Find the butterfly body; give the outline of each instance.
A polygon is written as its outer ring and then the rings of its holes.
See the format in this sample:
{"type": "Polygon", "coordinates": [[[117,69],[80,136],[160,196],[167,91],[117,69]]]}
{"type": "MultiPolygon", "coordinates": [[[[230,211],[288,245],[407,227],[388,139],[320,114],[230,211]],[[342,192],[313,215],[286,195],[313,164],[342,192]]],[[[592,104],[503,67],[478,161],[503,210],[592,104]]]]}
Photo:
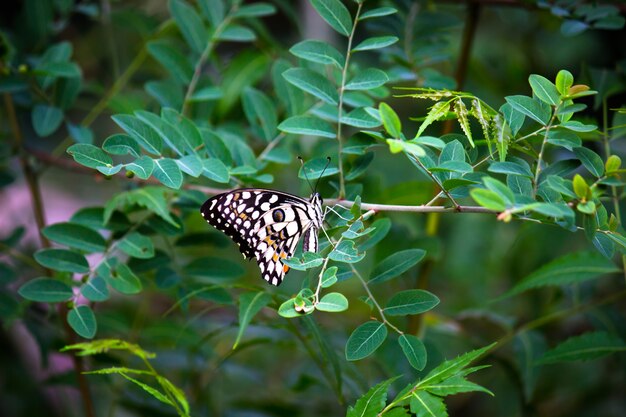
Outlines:
{"type": "Polygon", "coordinates": [[[316,252],[318,247],[317,232],[323,223],[322,200],[318,193],[314,193],[309,200],[290,194],[268,189],[246,188],[217,195],[209,199],[202,205],[201,212],[207,222],[230,237],[239,247],[240,251],[246,259],[256,258],[263,278],[273,285],[279,285],[290,268],[281,261],[292,256],[300,239],[303,238],[303,251],[316,252]]]}

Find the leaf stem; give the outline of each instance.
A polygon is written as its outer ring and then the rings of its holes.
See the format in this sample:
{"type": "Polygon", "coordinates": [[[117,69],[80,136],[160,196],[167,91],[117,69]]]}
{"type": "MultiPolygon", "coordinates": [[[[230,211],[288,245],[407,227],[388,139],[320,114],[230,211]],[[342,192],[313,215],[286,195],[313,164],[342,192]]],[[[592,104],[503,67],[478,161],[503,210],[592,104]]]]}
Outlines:
{"type": "Polygon", "coordinates": [[[544,154],[545,148],[548,138],[549,132],[553,124],[555,118],[559,109],[560,105],[557,105],[554,110],[551,118],[547,125],[546,124],[544,135],[539,153],[537,159],[537,163],[534,176],[533,183],[533,196],[536,196],[538,188],[538,184],[539,176],[541,172],[541,166],[544,154]]]}
{"type": "Polygon", "coordinates": [[[343,113],[343,103],[345,86],[347,79],[347,72],[351,55],[352,44],[362,6],[362,2],[359,2],[355,16],[353,26],[350,34],[348,38],[348,43],[346,53],[346,57],[342,73],[339,95],[337,127],[338,155],[339,187],[339,198],[343,198],[345,195],[345,184],[342,153],[343,152],[342,133],[342,123],[341,121],[343,113]]]}
{"type": "Polygon", "coordinates": [[[422,162],[416,157],[412,157],[411,159],[418,164],[427,175],[431,178],[433,182],[435,182],[440,189],[443,194],[450,200],[453,205],[455,210],[459,211],[460,207],[461,207],[452,196],[444,187],[437,177],[428,169],[424,166],[422,162]]]}

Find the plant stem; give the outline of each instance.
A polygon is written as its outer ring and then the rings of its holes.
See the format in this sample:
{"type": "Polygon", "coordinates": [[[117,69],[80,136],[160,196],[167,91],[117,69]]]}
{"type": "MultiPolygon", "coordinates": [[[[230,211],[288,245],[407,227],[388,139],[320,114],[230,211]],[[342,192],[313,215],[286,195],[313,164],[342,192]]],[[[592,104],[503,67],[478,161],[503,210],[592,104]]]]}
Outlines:
{"type": "MultiPolygon", "coordinates": [[[[46,224],[40,189],[37,175],[29,163],[28,156],[24,150],[22,133],[18,123],[12,98],[9,93],[4,93],[4,99],[9,121],[14,138],[14,149],[18,155],[25,179],[31,196],[34,215],[42,247],[47,249],[51,246],[49,240],[43,235],[42,231],[46,224]]],[[[83,365],[82,358],[75,355],[71,355],[83,403],[85,415],[88,417],[95,417],[95,414],[87,380],[83,372],[83,365]]],[[[68,344],[75,344],[75,335],[66,320],[64,319],[67,312],[67,308],[64,303],[59,303],[57,310],[65,331],[68,344]]],[[[45,268],[46,275],[52,276],[51,271],[45,268]]]]}
{"type": "MultiPolygon", "coordinates": [[[[462,206],[460,205],[456,207],[432,206],[422,205],[415,206],[403,205],[392,205],[372,203],[361,203],[361,208],[365,210],[371,210],[375,212],[386,211],[400,212],[431,213],[461,212],[470,213],[497,214],[499,212],[479,206],[462,206]]],[[[325,202],[330,205],[339,205],[348,209],[354,204],[354,201],[349,200],[329,199],[325,202]]]]}
{"type": "Polygon", "coordinates": [[[362,6],[362,2],[359,2],[355,16],[353,26],[350,34],[348,38],[348,43],[346,51],[346,57],[342,72],[341,82],[339,92],[337,137],[338,145],[338,155],[339,191],[338,197],[342,199],[345,195],[345,184],[342,153],[343,152],[342,133],[342,123],[341,121],[343,113],[343,103],[345,86],[347,79],[347,72],[351,55],[352,44],[362,6]]]}
{"type": "Polygon", "coordinates": [[[545,129],[544,136],[539,153],[537,159],[537,163],[535,171],[533,182],[533,196],[536,196],[538,188],[538,182],[539,176],[541,172],[541,166],[545,149],[547,143],[549,132],[552,126],[554,120],[559,109],[560,105],[557,105],[554,110],[552,116],[545,129]]]}
{"type": "Polygon", "coordinates": [[[368,284],[354,266],[354,265],[350,264],[350,268],[360,281],[368,296],[372,301],[378,311],[382,321],[388,326],[401,335],[404,333],[387,320],[383,310],[376,300],[369,288],[368,284]]]}
{"type": "Polygon", "coordinates": [[[417,157],[413,157],[412,160],[415,161],[437,185],[443,193],[451,202],[456,210],[459,210],[460,205],[456,201],[448,191],[444,187],[437,177],[429,170],[425,167],[421,161],[417,157]]]}

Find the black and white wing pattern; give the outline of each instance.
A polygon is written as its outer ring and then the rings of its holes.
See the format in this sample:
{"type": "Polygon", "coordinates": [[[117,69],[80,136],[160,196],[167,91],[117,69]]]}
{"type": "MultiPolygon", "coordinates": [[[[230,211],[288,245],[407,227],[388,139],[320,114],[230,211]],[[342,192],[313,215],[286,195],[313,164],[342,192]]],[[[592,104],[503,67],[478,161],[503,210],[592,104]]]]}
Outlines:
{"type": "Polygon", "coordinates": [[[279,286],[290,268],[281,261],[292,256],[300,239],[304,234],[303,249],[307,251],[316,252],[318,247],[317,232],[323,223],[322,200],[318,193],[314,193],[308,201],[297,196],[273,190],[250,188],[252,189],[241,189],[217,195],[206,201],[201,208],[202,215],[207,222],[230,237],[239,247],[240,251],[246,259],[256,258],[263,278],[273,285],[279,286]]]}

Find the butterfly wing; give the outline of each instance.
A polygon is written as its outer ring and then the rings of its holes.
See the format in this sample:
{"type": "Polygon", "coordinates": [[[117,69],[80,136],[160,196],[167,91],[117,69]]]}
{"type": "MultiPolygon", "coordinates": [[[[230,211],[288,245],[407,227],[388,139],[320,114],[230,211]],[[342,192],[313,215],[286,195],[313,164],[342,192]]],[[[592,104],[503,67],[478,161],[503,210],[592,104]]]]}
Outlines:
{"type": "MultiPolygon", "coordinates": [[[[273,285],[280,285],[290,267],[282,264],[282,260],[292,256],[303,232],[307,234],[307,242],[315,242],[313,247],[317,250],[317,236],[311,214],[316,210],[311,210],[310,203],[299,197],[271,190],[255,189],[243,189],[214,196],[205,202],[200,210],[206,221],[229,236],[237,243],[242,254],[247,259],[256,258],[258,264],[264,279],[273,285]]],[[[314,248],[309,244],[304,244],[310,250],[314,248]]]]}

